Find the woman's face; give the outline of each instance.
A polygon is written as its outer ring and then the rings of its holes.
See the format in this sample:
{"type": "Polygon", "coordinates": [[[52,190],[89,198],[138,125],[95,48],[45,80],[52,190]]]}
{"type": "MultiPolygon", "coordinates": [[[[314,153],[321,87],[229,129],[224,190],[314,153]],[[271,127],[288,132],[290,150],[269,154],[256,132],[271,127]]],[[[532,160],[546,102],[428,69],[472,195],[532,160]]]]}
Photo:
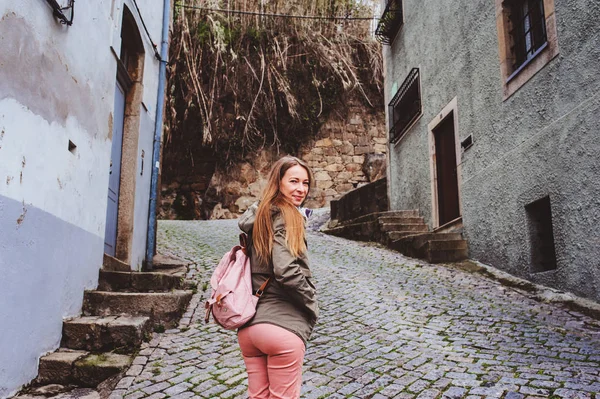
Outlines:
{"type": "Polygon", "coordinates": [[[279,189],[282,195],[296,206],[300,206],[304,201],[308,193],[310,183],[308,173],[305,168],[300,165],[295,165],[288,169],[281,180],[279,189]]]}

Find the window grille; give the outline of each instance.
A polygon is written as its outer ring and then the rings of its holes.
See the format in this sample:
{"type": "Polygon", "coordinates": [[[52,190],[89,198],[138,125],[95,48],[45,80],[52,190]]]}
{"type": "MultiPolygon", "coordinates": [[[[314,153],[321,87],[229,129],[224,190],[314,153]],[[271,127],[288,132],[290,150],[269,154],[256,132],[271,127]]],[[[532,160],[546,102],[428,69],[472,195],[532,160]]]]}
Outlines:
{"type": "Polygon", "coordinates": [[[388,110],[390,122],[390,142],[395,143],[401,139],[412,125],[422,114],[422,108],[420,82],[420,74],[418,68],[413,68],[391,101],[388,106],[388,110]]]}
{"type": "Polygon", "coordinates": [[[513,36],[514,45],[513,50],[515,58],[514,71],[533,58],[546,43],[547,39],[543,0],[505,0],[505,4],[509,6],[509,16],[512,27],[511,35],[513,36]]]}
{"type": "Polygon", "coordinates": [[[402,0],[388,0],[386,4],[385,10],[380,20],[376,29],[375,35],[380,42],[387,45],[391,44],[403,23],[403,15],[402,0]]]}

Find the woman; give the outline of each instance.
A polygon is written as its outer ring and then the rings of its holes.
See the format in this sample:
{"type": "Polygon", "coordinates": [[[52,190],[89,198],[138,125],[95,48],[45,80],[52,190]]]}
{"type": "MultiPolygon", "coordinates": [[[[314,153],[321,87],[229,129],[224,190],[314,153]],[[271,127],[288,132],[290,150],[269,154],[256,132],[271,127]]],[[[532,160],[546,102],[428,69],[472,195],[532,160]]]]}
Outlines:
{"type": "Polygon", "coordinates": [[[286,156],[277,161],[272,168],[261,201],[251,206],[242,216],[239,222],[240,228],[249,235],[253,289],[256,290],[270,277],[264,293],[258,302],[256,314],[253,319],[238,331],[238,339],[248,374],[248,391],[250,399],[292,399],[300,397],[302,366],[306,345],[318,317],[318,308],[315,287],[312,282],[308,262],[305,235],[305,218],[300,208],[307,196],[313,179],[311,171],[304,162],[294,157],[286,156]]]}

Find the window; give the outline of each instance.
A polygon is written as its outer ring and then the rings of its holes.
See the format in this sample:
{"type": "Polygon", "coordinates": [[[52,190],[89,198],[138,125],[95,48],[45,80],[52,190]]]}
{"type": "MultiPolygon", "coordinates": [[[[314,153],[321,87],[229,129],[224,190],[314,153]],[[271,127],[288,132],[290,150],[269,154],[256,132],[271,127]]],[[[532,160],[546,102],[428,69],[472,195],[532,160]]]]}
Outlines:
{"type": "Polygon", "coordinates": [[[543,4],[543,0],[526,0],[522,1],[516,0],[510,0],[510,9],[509,14],[513,28],[512,33],[514,44],[515,62],[513,70],[517,70],[523,64],[534,57],[534,55],[547,43],[543,4]]]}
{"type": "Polygon", "coordinates": [[[556,31],[556,19],[554,11],[554,0],[495,0],[497,8],[503,11],[497,15],[497,24],[499,43],[499,52],[501,64],[501,69],[504,85],[504,100],[509,97],[530,79],[558,54],[558,47],[556,31]]]}
{"type": "Polygon", "coordinates": [[[390,132],[389,131],[390,142],[395,143],[400,140],[414,123],[422,114],[420,79],[419,68],[413,68],[389,104],[388,108],[390,132]]]}
{"type": "Polygon", "coordinates": [[[552,216],[550,198],[547,196],[525,206],[529,227],[531,250],[531,271],[534,273],[555,270],[557,267],[555,245],[552,222],[552,216]]]}
{"type": "Polygon", "coordinates": [[[387,0],[385,10],[378,24],[375,35],[380,42],[388,45],[392,43],[401,26],[403,23],[403,15],[402,0],[387,0]]]}

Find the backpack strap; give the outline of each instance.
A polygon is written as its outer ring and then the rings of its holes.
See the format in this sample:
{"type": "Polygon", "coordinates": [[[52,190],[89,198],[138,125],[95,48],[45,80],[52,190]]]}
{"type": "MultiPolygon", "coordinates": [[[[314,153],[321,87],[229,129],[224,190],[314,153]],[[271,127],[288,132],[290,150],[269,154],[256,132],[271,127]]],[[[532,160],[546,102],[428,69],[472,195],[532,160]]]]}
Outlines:
{"type": "Polygon", "coordinates": [[[266,288],[271,279],[271,277],[269,277],[259,288],[259,289],[253,292],[253,295],[259,298],[261,298],[264,293],[264,291],[266,288]]]}
{"type": "MultiPolygon", "coordinates": [[[[241,246],[243,251],[246,256],[250,257],[250,253],[249,249],[250,239],[248,235],[244,232],[243,232],[239,234],[240,247],[241,246]]],[[[263,295],[264,291],[266,288],[271,279],[271,277],[269,277],[257,290],[253,292],[253,295],[259,298],[263,295]]]]}

